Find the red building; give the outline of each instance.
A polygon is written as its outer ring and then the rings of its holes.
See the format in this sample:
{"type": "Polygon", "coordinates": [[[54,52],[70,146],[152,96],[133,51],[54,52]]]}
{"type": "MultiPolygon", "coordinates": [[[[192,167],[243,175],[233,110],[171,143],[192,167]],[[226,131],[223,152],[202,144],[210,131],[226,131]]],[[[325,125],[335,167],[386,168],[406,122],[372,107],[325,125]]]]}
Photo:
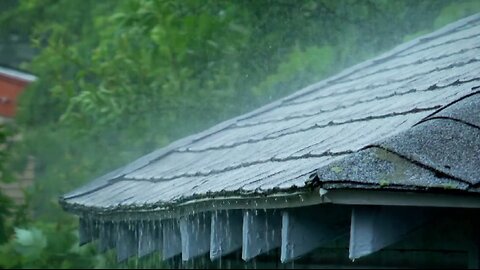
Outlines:
{"type": "MultiPolygon", "coordinates": [[[[36,80],[36,77],[28,73],[10,68],[0,66],[0,124],[8,121],[14,118],[15,116],[18,98],[21,93],[28,84],[36,80]]],[[[4,183],[0,181],[0,190],[10,197],[18,206],[25,202],[24,192],[28,187],[32,185],[34,176],[34,165],[33,158],[29,158],[28,162],[24,171],[17,174],[18,180],[10,183],[4,183]]],[[[20,139],[20,136],[15,136],[14,140],[20,139]]]]}
{"type": "Polygon", "coordinates": [[[17,99],[19,95],[28,84],[36,80],[36,77],[31,74],[21,71],[5,67],[0,66],[0,117],[13,118],[16,112],[17,99]]]}

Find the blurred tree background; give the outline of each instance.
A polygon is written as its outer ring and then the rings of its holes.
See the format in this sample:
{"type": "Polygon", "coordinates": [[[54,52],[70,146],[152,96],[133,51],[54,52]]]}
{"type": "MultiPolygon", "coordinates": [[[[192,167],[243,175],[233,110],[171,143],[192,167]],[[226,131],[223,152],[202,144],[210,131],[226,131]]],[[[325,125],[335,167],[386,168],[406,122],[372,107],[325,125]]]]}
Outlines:
{"type": "MultiPolygon", "coordinates": [[[[92,245],[77,247],[76,218],[63,212],[56,202],[59,195],[179,138],[199,131],[236,115],[247,112],[333,74],[344,68],[378,54],[418,35],[427,33],[458,19],[480,11],[480,0],[256,0],[202,0],[117,0],[24,0],[1,0],[0,5],[0,62],[25,69],[39,77],[22,95],[15,124],[0,128],[0,143],[10,145],[0,151],[0,168],[4,182],[9,172],[20,170],[29,155],[36,157],[35,184],[27,193],[27,205],[15,208],[6,196],[0,195],[0,268],[69,268],[118,267],[109,255],[98,255],[92,245]],[[8,143],[8,132],[22,133],[23,140],[12,145],[8,143]]],[[[158,266],[158,260],[149,258],[122,266],[158,266]]]]}

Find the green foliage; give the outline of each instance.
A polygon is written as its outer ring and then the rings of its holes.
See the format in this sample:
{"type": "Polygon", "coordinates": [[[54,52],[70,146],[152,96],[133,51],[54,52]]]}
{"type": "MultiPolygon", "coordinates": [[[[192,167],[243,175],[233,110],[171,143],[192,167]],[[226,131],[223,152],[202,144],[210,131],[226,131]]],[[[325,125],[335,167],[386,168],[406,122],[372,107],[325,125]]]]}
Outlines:
{"type": "MultiPolygon", "coordinates": [[[[12,143],[11,142],[13,131],[14,130],[13,125],[2,123],[0,126],[0,182],[7,183],[13,181],[13,177],[9,168],[8,163],[12,143]]],[[[6,242],[11,231],[9,227],[9,221],[13,216],[14,206],[12,200],[8,197],[0,190],[0,244],[6,242]]]]}
{"type": "Polygon", "coordinates": [[[293,49],[288,55],[286,55],[285,61],[280,63],[276,72],[266,77],[266,79],[253,89],[254,93],[258,96],[263,96],[267,95],[272,96],[283,96],[292,90],[290,89],[298,89],[306,84],[310,84],[324,77],[330,72],[331,72],[334,61],[334,49],[330,46],[325,46],[321,47],[313,46],[308,47],[303,50],[297,45],[293,49]]]}
{"type": "Polygon", "coordinates": [[[480,1],[476,0],[470,0],[466,1],[460,1],[451,3],[443,8],[440,13],[438,17],[434,20],[434,27],[438,28],[448,23],[478,12],[480,9],[480,1]]]}
{"type": "MultiPolygon", "coordinates": [[[[0,15],[0,37],[14,33],[28,37],[38,53],[32,61],[22,65],[40,78],[22,94],[17,121],[24,138],[6,157],[0,151],[0,170],[4,173],[22,166],[29,155],[36,157],[36,184],[29,193],[29,209],[36,221],[15,219],[10,227],[6,221],[10,212],[8,203],[0,203],[0,241],[9,240],[0,249],[0,267],[106,267],[115,265],[112,255],[97,256],[92,246],[77,248],[74,219],[62,211],[56,201],[59,195],[178,138],[192,133],[286,95],[422,33],[426,33],[451,21],[480,10],[479,1],[429,0],[306,0],[300,1],[282,0],[230,1],[166,0],[162,1],[134,0],[79,1],[63,0],[27,0],[16,2],[0,2],[3,11],[0,15]]],[[[158,266],[158,259],[153,256],[141,261],[134,260],[127,262],[127,267],[158,266]]]]}
{"type": "Polygon", "coordinates": [[[25,228],[15,228],[15,232],[11,241],[4,245],[0,246],[0,268],[92,268],[98,265],[102,265],[103,259],[96,252],[93,246],[78,246],[78,237],[76,231],[76,224],[71,222],[59,224],[37,222],[25,228]]]}
{"type": "Polygon", "coordinates": [[[38,259],[42,250],[47,246],[47,240],[41,231],[36,228],[30,230],[15,228],[15,235],[16,237],[14,241],[15,249],[16,251],[24,256],[30,257],[33,259],[38,259]]]}
{"type": "Polygon", "coordinates": [[[8,219],[12,214],[12,207],[13,207],[11,199],[6,196],[2,193],[0,191],[0,245],[8,240],[9,231],[8,224],[8,219]]]}

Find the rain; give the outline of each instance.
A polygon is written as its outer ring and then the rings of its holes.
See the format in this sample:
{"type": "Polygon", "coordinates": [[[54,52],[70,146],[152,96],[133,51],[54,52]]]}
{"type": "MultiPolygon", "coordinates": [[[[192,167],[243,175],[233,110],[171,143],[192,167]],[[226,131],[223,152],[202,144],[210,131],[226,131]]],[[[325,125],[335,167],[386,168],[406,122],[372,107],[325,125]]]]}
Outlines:
{"type": "Polygon", "coordinates": [[[81,0],[4,0],[0,2],[0,226],[0,268],[52,268],[179,269],[414,268],[480,268],[480,240],[478,236],[480,123],[480,0],[253,0],[237,1],[209,0],[81,0]]]}

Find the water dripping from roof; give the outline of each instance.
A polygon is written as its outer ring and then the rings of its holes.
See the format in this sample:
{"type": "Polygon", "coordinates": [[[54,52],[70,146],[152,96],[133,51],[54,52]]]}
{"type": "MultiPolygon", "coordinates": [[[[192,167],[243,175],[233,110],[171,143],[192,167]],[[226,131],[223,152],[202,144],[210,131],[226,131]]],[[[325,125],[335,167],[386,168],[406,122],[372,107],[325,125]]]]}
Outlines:
{"type": "Polygon", "coordinates": [[[270,233],[274,233],[274,230],[271,231],[273,232],[270,232],[269,227],[269,217],[267,215],[267,210],[265,209],[263,209],[263,214],[265,217],[265,235],[266,247],[266,251],[269,251],[270,249],[270,241],[268,241],[274,237],[270,238],[270,233]]]}
{"type": "MultiPolygon", "coordinates": [[[[231,235],[232,232],[230,230],[231,226],[230,221],[230,211],[226,210],[225,212],[226,220],[226,228],[225,233],[227,236],[231,235]]],[[[231,237],[227,237],[226,240],[227,246],[231,246],[231,242],[232,238],[231,237]]],[[[221,268],[222,255],[221,257],[219,259],[220,262],[219,263],[221,268]]],[[[221,248],[222,249],[223,245],[221,244],[220,246],[221,248]]],[[[223,255],[223,249],[222,251],[221,249],[221,251],[223,255]]]]}
{"type": "MultiPolygon", "coordinates": [[[[222,258],[221,256],[218,260],[218,261],[217,265],[218,269],[224,269],[222,266],[222,258]]],[[[227,269],[229,269],[228,267],[227,269]]]]}
{"type": "MultiPolygon", "coordinates": [[[[198,209],[193,209],[190,216],[183,216],[189,224],[194,235],[194,240],[199,241],[204,235],[201,234],[209,231],[217,241],[221,241],[224,243],[218,243],[218,251],[221,255],[214,261],[210,261],[209,253],[186,262],[179,261],[171,266],[175,267],[192,268],[217,267],[220,269],[229,269],[232,267],[243,265],[248,268],[257,269],[257,263],[255,257],[248,263],[244,263],[240,257],[232,260],[223,258],[228,251],[224,248],[232,246],[234,240],[231,235],[238,232],[231,228],[238,228],[232,222],[237,223],[238,214],[242,215],[242,210],[227,210],[201,211],[198,209]],[[221,222],[219,230],[212,230],[214,223],[209,223],[213,217],[216,218],[217,222],[221,222]]],[[[164,242],[166,246],[172,246],[174,243],[169,243],[172,239],[162,237],[162,231],[166,226],[172,233],[178,225],[180,218],[168,219],[168,222],[151,219],[136,220],[128,219],[123,219],[115,222],[115,226],[109,228],[113,236],[117,236],[122,233],[119,223],[123,223],[129,232],[133,232],[137,240],[133,244],[133,249],[136,249],[135,255],[126,262],[118,265],[122,268],[127,267],[141,268],[155,266],[162,266],[167,262],[162,259],[161,250],[164,242]],[[143,253],[146,248],[156,246],[156,249],[150,254],[143,253]],[[156,243],[160,240],[162,240],[161,244],[156,243]],[[159,234],[160,238],[153,236],[159,234]]],[[[258,218],[251,218],[252,215],[259,216],[265,216],[264,221],[265,231],[254,231],[252,236],[258,239],[264,239],[267,243],[267,251],[272,247],[270,241],[276,237],[278,233],[272,228],[273,224],[270,218],[274,211],[265,208],[247,209],[248,220],[252,226],[258,218]]],[[[83,219],[88,227],[97,230],[101,229],[99,222],[91,218],[83,219]]],[[[274,200],[282,200],[280,197],[274,200]]],[[[227,204],[234,203],[232,202],[226,202],[227,204]]],[[[168,214],[165,218],[170,217],[168,214]]]]}

